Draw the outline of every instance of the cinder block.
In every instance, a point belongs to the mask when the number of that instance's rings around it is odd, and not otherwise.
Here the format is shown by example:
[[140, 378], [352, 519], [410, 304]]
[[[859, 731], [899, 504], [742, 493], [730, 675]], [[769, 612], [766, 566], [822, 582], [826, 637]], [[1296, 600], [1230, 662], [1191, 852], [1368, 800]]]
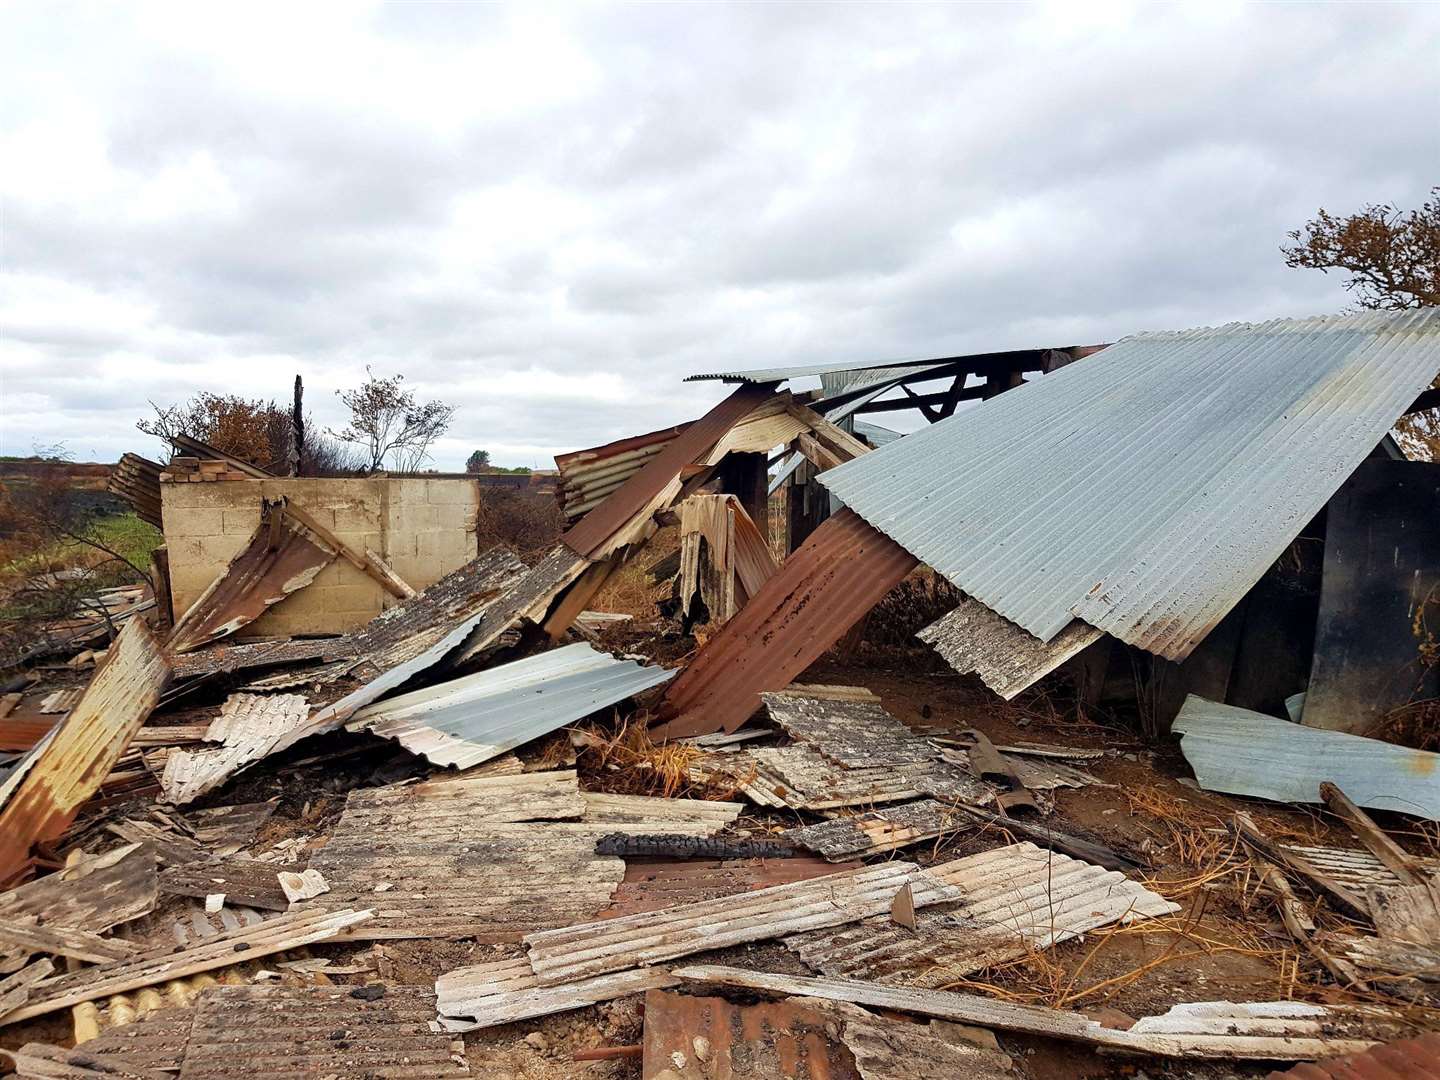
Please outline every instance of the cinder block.
[[223, 533], [250, 537], [262, 521], [259, 505], [251, 507], [223, 510]]
[[249, 536], [216, 534], [199, 538], [203, 558], [213, 564], [213, 572], [217, 574], [223, 571], [231, 560], [249, 543]]
[[372, 507], [357, 506], [348, 502], [332, 510], [335, 531], [339, 534], [375, 532], [381, 528], [381, 518], [378, 506]]
[[349, 612], [362, 611], [379, 612], [383, 588], [372, 579], [365, 577], [364, 584], [349, 584], [318, 587], [317, 599], [324, 610]]
[[249, 480], [220, 483], [180, 484], [162, 484], [162, 507], [172, 506], [198, 508], [240, 508], [253, 505], [257, 510], [262, 500], [262, 481]]
[[478, 490], [475, 481], [461, 479], [435, 479], [426, 481], [427, 489], [427, 502], [433, 505], [443, 506], [456, 505], [476, 506]]
[[473, 540], [467, 544], [467, 535], [462, 531], [452, 530], [421, 533], [417, 538], [417, 555], [422, 559], [428, 558], [436, 560], [445, 566], [446, 570], [454, 569], [464, 563], [467, 551], [473, 550]]
[[174, 509], [170, 516], [170, 524], [176, 534], [182, 536], [205, 537], [222, 535], [225, 531], [224, 522], [224, 510], [220, 508], [187, 507]]

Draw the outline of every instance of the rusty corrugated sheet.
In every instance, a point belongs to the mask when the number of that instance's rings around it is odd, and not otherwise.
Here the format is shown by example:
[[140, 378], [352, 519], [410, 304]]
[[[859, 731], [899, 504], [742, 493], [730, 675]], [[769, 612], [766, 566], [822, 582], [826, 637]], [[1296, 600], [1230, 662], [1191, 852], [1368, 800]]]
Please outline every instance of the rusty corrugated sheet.
[[266, 641], [247, 644], [217, 645], [202, 651], [175, 657], [173, 663], [176, 680], [261, 667], [294, 664], [317, 660], [328, 660], [354, 657], [353, 642], [349, 636], [338, 636], [333, 638]]
[[151, 846], [131, 844], [100, 855], [83, 857], [60, 871], [0, 894], [0, 919], [13, 920], [34, 918], [56, 927], [71, 927], [98, 933], [122, 923], [142, 917], [155, 907], [157, 899], [157, 859]]
[[171, 672], [167, 660], [152, 632], [142, 620], [132, 619], [115, 639], [77, 705], [37, 750], [0, 811], [0, 880], [9, 880], [25, 868], [32, 843], [56, 839], [68, 826], [84, 801], [95, 793], [155, 705]]
[[60, 1077], [71, 1080], [173, 1080], [172, 1074], [135, 1065], [109, 1054], [100, 1054], [80, 1048], [72, 1049], [41, 1043], [29, 1043], [16, 1050], [0, 1050], [0, 1056], [6, 1057], [14, 1068], [17, 1080], [49, 1080]]
[[[303, 530], [277, 505], [267, 504], [259, 525], [249, 541], [176, 623], [166, 646], [173, 653], [185, 653], [239, 630], [264, 614], [267, 609], [312, 582], [321, 571], [338, 557], [338, 552], [315, 535]], [[274, 514], [282, 514], [277, 531], [273, 532], [271, 519]]]
[[731, 860], [627, 859], [624, 879], [613, 895], [611, 905], [598, 914], [600, 918], [614, 918], [681, 904], [710, 900], [856, 869], [860, 863], [832, 863], [809, 855], [784, 858]]
[[661, 430], [625, 438], [600, 446], [555, 456], [560, 478], [557, 491], [567, 518], [579, 517], [616, 490], [632, 475], [694, 422], [689, 422]]
[[1267, 1080], [1440, 1080], [1440, 1033], [1430, 1032], [1417, 1037], [1378, 1045], [1360, 1054], [1300, 1064], [1287, 1071], [1270, 1073]]
[[231, 470], [243, 472], [255, 479], [273, 478], [276, 474], [244, 459], [238, 458], [196, 438], [183, 434], [170, 437], [169, 441], [177, 452], [184, 455], [209, 460], [225, 461]]
[[645, 1006], [643, 1080], [707, 1080], [711, 1077], [724, 1077], [728, 1080], [773, 1080], [779, 1076], [797, 1080], [861, 1080], [853, 1055], [834, 1034], [840, 1027], [822, 1011], [792, 1002], [763, 1002], [752, 1005], [735, 1005], [721, 997], [702, 997], [655, 989], [646, 994]]
[[212, 988], [201, 994], [180, 1074], [188, 1080], [226, 1080], [240, 1073], [262, 1076], [270, 1080], [317, 1080], [321, 1078], [401, 1076], [420, 1079], [472, 1075], [465, 1059], [463, 1042], [429, 1028], [435, 1014], [435, 993], [418, 987], [386, 986], [369, 996], [350, 988], [320, 987], [249, 986]]
[[591, 558], [600, 557], [615, 534], [672, 486], [677, 486], [681, 470], [707, 453], [730, 429], [770, 395], [774, 384], [742, 385], [702, 417], [688, 426], [585, 517], [564, 534], [562, 540], [574, 553]]
[[111, 470], [106, 490], [123, 498], [132, 505], [138, 517], [157, 529], [162, 529], [160, 475], [164, 468], [159, 464], [134, 453], [125, 453]]
[[846, 509], [826, 520], [765, 584], [753, 599], [705, 645], [687, 669], [671, 683], [661, 710], [665, 723], [656, 731], [656, 737], [672, 738], [735, 730], [760, 707], [760, 692], [782, 689], [829, 648], [917, 564], [911, 553]]

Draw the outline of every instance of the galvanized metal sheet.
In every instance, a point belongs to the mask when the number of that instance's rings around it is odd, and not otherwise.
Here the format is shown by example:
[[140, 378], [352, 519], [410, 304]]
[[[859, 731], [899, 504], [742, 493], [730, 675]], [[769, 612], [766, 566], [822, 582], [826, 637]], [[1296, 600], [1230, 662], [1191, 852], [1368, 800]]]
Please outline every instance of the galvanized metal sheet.
[[420, 1079], [471, 1076], [461, 1041], [431, 1030], [435, 996], [427, 989], [404, 986], [378, 986], [373, 992], [347, 987], [238, 986], [213, 988], [200, 995], [180, 1075], [187, 1080], [227, 1080], [241, 1074], [286, 1080], [319, 1080], [326, 1077], [403, 1077]]
[[1316, 729], [1189, 695], [1171, 729], [1182, 736], [1181, 749], [1204, 789], [1286, 802], [1318, 803], [1321, 782], [1335, 783], [1357, 805], [1440, 820], [1440, 755], [1346, 733]]
[[1156, 917], [1177, 911], [1180, 907], [1119, 873], [1023, 842], [930, 867], [928, 873], [958, 891], [958, 901], [918, 913], [915, 931], [898, 925], [886, 915], [852, 925], [791, 936], [784, 944], [809, 966], [823, 973], [919, 987], [942, 987], [971, 973], [1077, 937], [1099, 926]]
[[572, 1010], [660, 987], [675, 986], [678, 982], [662, 968], [647, 967], [556, 985], [542, 984], [523, 956], [469, 966], [443, 974], [436, 981], [437, 1003], [442, 1029], [461, 1032]]
[[1182, 659], [1259, 578], [1440, 370], [1440, 309], [1313, 318], [1139, 335], [824, 474], [819, 479], [848, 506], [975, 598], [1046, 642], [1077, 619], [1170, 659]]
[[[883, 360], [832, 361], [815, 364], [692, 374], [684, 381], [718, 380], [728, 382], [749, 383], [780, 382], [793, 379], [844, 373], [867, 373], [874, 371], [882, 375], [894, 374], [898, 378], [902, 373], [893, 369], [908, 369], [904, 374], [911, 374], [983, 356], [988, 357], [1012, 354], [977, 354], [977, 357], [958, 356], [945, 358], [924, 359], [918, 358]], [[1013, 354], [1017, 357], [1029, 356], [1034, 350], [1020, 350]], [[866, 380], [856, 379], [850, 385], [863, 385]]]
[[148, 626], [140, 619], [131, 619], [110, 647], [79, 702], [35, 751], [20, 779], [14, 780], [0, 813], [0, 881], [10, 879], [25, 866], [32, 843], [58, 838], [68, 826], [83, 803], [95, 793], [155, 705], [171, 673], [168, 662]]
[[760, 692], [782, 689], [839, 639], [917, 564], [914, 556], [853, 513], [843, 511], [824, 522], [784, 563], [742, 610], [705, 645], [684, 672], [668, 687], [661, 715], [669, 721], [657, 730], [657, 737], [674, 738], [735, 730], [760, 707]]
[[353, 731], [367, 730], [382, 737], [394, 739], [407, 749], [439, 765], [469, 768], [670, 679], [674, 671], [616, 658], [585, 643], [577, 643], [373, 704], [357, 712], [348, 727]]

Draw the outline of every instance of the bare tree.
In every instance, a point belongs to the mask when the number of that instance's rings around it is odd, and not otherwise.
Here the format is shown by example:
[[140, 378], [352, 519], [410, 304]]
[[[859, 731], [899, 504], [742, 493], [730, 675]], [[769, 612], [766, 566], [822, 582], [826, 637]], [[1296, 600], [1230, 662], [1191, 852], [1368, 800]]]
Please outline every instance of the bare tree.
[[[1301, 229], [1289, 233], [1292, 244], [1281, 248], [1289, 267], [1341, 271], [1349, 275], [1342, 287], [1354, 293], [1360, 308], [1401, 310], [1440, 305], [1440, 185], [1436, 185], [1420, 208], [1403, 212], [1392, 204], [1372, 204], [1349, 216], [1337, 216], [1323, 209]], [[1397, 439], [1410, 457], [1434, 461], [1440, 460], [1440, 409], [1419, 411], [1401, 419], [1396, 426]]]
[[350, 423], [341, 431], [329, 432], [340, 440], [359, 446], [368, 459], [367, 471], [377, 471], [389, 457], [396, 472], [413, 471], [428, 458], [430, 446], [448, 429], [455, 411], [453, 407], [434, 400], [422, 404], [417, 402], [413, 393], [403, 388], [403, 374], [387, 378], [376, 377], [367, 366], [367, 381], [358, 389], [336, 392], [351, 414]]

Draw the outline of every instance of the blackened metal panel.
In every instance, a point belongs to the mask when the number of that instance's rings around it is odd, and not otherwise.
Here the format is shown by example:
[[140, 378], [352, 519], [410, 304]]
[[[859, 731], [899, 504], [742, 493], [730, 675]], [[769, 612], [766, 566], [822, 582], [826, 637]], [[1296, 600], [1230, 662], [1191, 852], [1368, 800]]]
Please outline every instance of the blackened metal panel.
[[1307, 726], [1364, 733], [1392, 709], [1412, 701], [1440, 696], [1440, 666], [1424, 664], [1421, 650], [1440, 636], [1440, 463], [1367, 459], [1331, 500], [1314, 660], [1302, 720]]

